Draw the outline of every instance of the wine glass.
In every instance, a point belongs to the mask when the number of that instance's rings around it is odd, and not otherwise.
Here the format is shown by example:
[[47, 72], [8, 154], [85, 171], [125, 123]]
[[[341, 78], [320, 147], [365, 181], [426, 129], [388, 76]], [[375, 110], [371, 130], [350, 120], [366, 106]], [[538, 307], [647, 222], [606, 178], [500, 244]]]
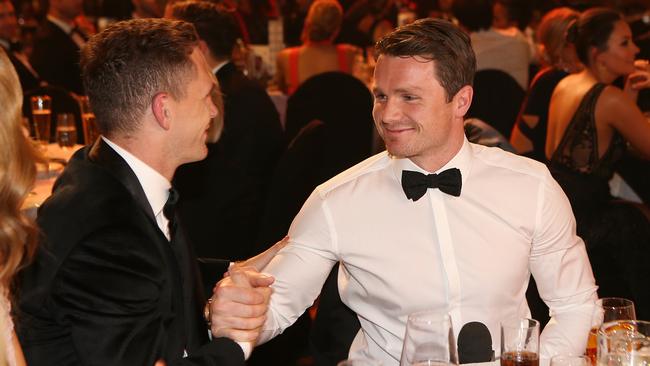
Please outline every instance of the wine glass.
[[76, 144], [77, 138], [77, 133], [75, 123], [74, 115], [70, 113], [62, 113], [57, 115], [56, 138], [58, 143], [61, 148], [72, 148]]
[[401, 366], [450, 365], [458, 365], [458, 356], [456, 346], [456, 342], [452, 327], [451, 318], [449, 314], [438, 311], [427, 310], [410, 314], [408, 318], [400, 364]]
[[602, 298], [597, 300], [595, 305], [591, 323], [591, 328], [588, 339], [588, 342], [585, 354], [590, 358], [592, 365], [596, 365], [597, 343], [598, 343], [597, 338], [598, 329], [603, 323], [618, 320], [636, 320], [635, 307], [633, 301], [623, 298], [611, 298]]
[[606, 322], [599, 328], [598, 333], [597, 361], [599, 365], [608, 366], [637, 366], [648, 365], [650, 362], [650, 322], [634, 320], [618, 320], [610, 322]]
[[501, 349], [500, 366], [539, 366], [539, 338], [540, 326], [537, 320], [526, 318], [513, 318], [501, 322]]
[[49, 143], [51, 135], [50, 131], [51, 125], [51, 105], [52, 101], [50, 97], [46, 95], [35, 95], [30, 98], [32, 114], [35, 136], [42, 146], [46, 147]]
[[92, 144], [98, 137], [100, 135], [96, 124], [96, 119], [91, 107], [88, 96], [81, 96], [79, 99], [80, 107], [81, 107], [84, 142], [87, 146], [88, 145]]

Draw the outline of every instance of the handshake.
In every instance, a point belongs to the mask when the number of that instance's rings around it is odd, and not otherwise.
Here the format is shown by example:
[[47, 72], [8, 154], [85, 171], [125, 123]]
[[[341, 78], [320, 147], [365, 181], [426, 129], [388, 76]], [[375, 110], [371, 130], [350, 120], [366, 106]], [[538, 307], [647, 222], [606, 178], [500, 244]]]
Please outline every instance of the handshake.
[[272, 290], [269, 286], [274, 282], [274, 278], [260, 272], [271, 260], [279, 250], [288, 244], [289, 237], [285, 237], [266, 251], [245, 261], [232, 264], [222, 280], [217, 283], [213, 289], [213, 293], [205, 307], [205, 317], [210, 325], [210, 329], [213, 337], [226, 337], [240, 343], [247, 358], [259, 337], [266, 319], [266, 315]]

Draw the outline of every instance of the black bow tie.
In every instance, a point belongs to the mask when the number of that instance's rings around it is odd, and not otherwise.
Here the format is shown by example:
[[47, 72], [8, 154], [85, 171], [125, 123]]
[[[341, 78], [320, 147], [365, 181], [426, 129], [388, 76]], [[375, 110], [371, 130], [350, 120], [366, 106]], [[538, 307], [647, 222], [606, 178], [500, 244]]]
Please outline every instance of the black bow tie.
[[168, 226], [170, 230], [170, 235], [173, 236], [175, 229], [175, 224], [174, 215], [177, 203], [179, 198], [179, 194], [177, 190], [173, 187], [169, 189], [169, 195], [167, 200], [163, 208], [163, 212], [164, 216], [168, 219]]
[[445, 193], [455, 196], [460, 196], [462, 183], [461, 173], [459, 169], [455, 168], [450, 168], [438, 174], [430, 174], [426, 175], [420, 172], [404, 170], [402, 173], [402, 179], [401, 181], [403, 189], [408, 199], [415, 201], [419, 200], [426, 192], [427, 188], [436, 188]]

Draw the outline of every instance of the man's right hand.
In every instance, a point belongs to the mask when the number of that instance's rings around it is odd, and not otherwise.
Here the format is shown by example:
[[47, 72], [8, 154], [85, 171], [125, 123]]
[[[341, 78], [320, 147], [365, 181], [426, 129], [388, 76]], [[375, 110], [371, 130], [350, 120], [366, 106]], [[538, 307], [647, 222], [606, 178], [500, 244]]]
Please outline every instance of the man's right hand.
[[266, 319], [266, 314], [272, 289], [269, 287], [274, 281], [273, 277], [258, 272], [254, 267], [236, 267], [229, 270], [229, 276], [219, 281], [215, 287], [210, 306], [210, 318], [213, 337], [227, 337], [239, 342], [255, 342], [259, 336], [263, 325]]

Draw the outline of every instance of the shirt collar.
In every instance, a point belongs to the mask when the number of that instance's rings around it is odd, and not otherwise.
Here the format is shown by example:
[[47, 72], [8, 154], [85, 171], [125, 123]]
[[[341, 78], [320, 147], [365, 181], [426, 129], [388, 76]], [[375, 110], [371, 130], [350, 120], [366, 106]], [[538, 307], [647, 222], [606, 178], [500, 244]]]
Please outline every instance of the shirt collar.
[[66, 34], [70, 34], [74, 26], [64, 21], [49, 14], [48, 13], [47, 18], [47, 19], [63, 30]]
[[437, 174], [445, 170], [452, 168], [457, 168], [461, 171], [462, 181], [463, 185], [464, 185], [470, 173], [472, 162], [472, 147], [466, 137], [463, 138], [463, 143], [460, 150], [441, 168], [434, 172], [429, 172], [423, 169], [407, 158], [401, 158], [391, 157], [392, 161], [392, 167], [395, 178], [401, 185], [402, 170], [410, 170], [420, 172], [424, 174], [436, 173]]
[[212, 73], [216, 75], [217, 72], [225, 65], [229, 62], [231, 61], [227, 60], [218, 64], [212, 69]]
[[145, 194], [155, 216], [159, 215], [165, 204], [169, 195], [169, 191], [171, 184], [168, 180], [155, 170], [129, 152], [108, 139], [104, 136], [100, 137], [124, 159], [135, 174]]

